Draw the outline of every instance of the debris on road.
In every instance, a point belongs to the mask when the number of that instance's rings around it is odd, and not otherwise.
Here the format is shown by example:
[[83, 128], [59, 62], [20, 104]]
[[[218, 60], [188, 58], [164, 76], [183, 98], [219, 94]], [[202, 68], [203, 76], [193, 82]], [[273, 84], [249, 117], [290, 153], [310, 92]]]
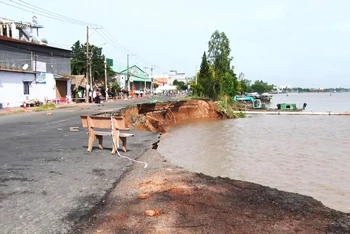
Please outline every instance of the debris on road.
[[73, 132], [78, 132], [79, 131], [79, 127], [70, 127], [70, 131]]

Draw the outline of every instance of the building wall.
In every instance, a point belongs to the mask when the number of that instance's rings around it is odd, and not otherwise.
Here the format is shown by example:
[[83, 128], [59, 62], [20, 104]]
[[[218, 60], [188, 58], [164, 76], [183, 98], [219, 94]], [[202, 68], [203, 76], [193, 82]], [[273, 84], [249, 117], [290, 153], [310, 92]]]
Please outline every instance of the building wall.
[[[34, 74], [24, 73], [20, 73], [4, 72], [0, 71], [0, 103], [2, 103], [4, 108], [9, 102], [10, 107], [19, 106], [20, 106], [25, 99], [26, 98], [24, 94], [23, 81], [29, 80], [34, 80]], [[32, 93], [31, 90], [32, 89], [30, 86], [30, 93]]]
[[28, 64], [29, 66], [28, 72], [29, 71], [31, 71], [31, 55], [30, 51], [24, 51], [17, 48], [8, 47], [0, 44], [0, 66], [4, 68], [22, 70], [23, 63], [24, 64]]
[[179, 81], [182, 81], [186, 83], [188, 82], [188, 80], [185, 74], [175, 74], [177, 75], [172, 75], [171, 74], [170, 79], [171, 85], [175, 80]]
[[175, 70], [171, 70], [168, 74], [169, 78], [168, 81], [169, 79], [169, 84], [173, 84], [173, 83], [175, 80], [180, 81], [182, 81], [186, 83], [188, 82], [188, 77], [187, 79], [186, 73], [179, 73]]
[[120, 88], [122, 89], [126, 89], [125, 84], [125, 82], [126, 76], [122, 74], [118, 74], [116, 77], [117, 82]]
[[[28, 68], [27, 71], [34, 71], [37, 67], [37, 71], [46, 72], [55, 74], [66, 75], [70, 75], [71, 71], [70, 58], [57, 56], [53, 56], [49, 55], [50, 51], [48, 49], [47, 53], [37, 52], [29, 49], [27, 50], [14, 47], [6, 45], [0, 45], [0, 67], [19, 70], [22, 70], [22, 66], [25, 64], [28, 64]], [[43, 62], [45, 65], [44, 70], [40, 70], [42, 67], [39, 65]], [[35, 59], [37, 62], [37, 66], [35, 68]], [[36, 60], [34, 54], [36, 56]]]
[[[46, 79], [46, 83], [35, 82], [34, 78], [35, 78], [34, 74], [29, 73], [11, 72], [0, 71], [0, 103], [2, 103], [5, 108], [8, 102], [11, 107], [16, 107], [21, 105], [26, 100], [33, 100], [37, 99], [41, 101], [48, 100], [56, 99], [56, 81], [53, 74], [47, 73], [45, 75]], [[29, 95], [24, 95], [24, 88], [23, 81], [31, 81], [29, 88]], [[71, 95], [71, 82], [67, 80], [67, 96], [70, 97]]]

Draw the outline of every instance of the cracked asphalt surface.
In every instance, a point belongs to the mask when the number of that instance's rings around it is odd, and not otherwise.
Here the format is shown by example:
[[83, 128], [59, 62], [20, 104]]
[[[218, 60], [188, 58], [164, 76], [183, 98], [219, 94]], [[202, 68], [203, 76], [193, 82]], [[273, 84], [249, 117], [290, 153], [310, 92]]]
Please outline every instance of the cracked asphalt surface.
[[[104, 143], [105, 149], [101, 151], [95, 147], [92, 153], [87, 153], [87, 131], [81, 127], [80, 115], [96, 113], [119, 109], [131, 104], [136, 104], [150, 100], [133, 100], [108, 103], [104, 106], [93, 105], [82, 108], [74, 108], [52, 111], [53, 115], [49, 117], [46, 112], [4, 116], [0, 118], [0, 213], [1, 233], [70, 233], [76, 223], [80, 222], [94, 207], [98, 205], [133, 162], [110, 154], [112, 139], [105, 138]], [[158, 138], [158, 133], [136, 131], [134, 137], [128, 141], [128, 152], [121, 154], [135, 159], [142, 155]], [[80, 132], [70, 132], [68, 127], [79, 126]], [[168, 101], [172, 98], [162, 98]]]

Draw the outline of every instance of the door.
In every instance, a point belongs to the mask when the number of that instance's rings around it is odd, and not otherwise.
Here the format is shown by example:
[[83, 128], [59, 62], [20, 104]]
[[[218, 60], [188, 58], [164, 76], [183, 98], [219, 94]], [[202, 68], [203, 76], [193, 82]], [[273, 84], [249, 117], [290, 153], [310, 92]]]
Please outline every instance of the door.
[[67, 94], [67, 81], [63, 80], [56, 80], [56, 98], [66, 98]]

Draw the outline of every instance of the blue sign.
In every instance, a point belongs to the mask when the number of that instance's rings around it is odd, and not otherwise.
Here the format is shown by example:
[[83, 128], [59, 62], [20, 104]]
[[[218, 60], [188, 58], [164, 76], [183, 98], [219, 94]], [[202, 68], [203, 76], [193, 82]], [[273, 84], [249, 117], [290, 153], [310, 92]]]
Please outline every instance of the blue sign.
[[36, 76], [36, 83], [39, 84], [46, 84], [46, 73], [37, 73]]

